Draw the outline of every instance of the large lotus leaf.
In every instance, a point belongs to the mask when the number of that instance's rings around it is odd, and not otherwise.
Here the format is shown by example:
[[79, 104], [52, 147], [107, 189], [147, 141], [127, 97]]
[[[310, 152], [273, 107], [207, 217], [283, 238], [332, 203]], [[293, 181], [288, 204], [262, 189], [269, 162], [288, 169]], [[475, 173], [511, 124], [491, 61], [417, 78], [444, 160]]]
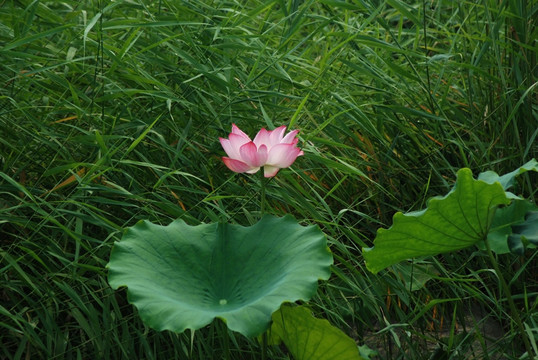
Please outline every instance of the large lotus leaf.
[[314, 318], [309, 309], [301, 306], [297, 306], [283, 305], [280, 310], [274, 313], [272, 317], [273, 321], [271, 328], [269, 342], [272, 345], [277, 345], [282, 341], [293, 356], [295, 360], [361, 360], [358, 347], [354, 341], [339, 329], [331, 325], [327, 320]]
[[108, 281], [113, 288], [127, 286], [128, 300], [138, 308], [140, 316], [147, 325], [157, 330], [169, 330], [180, 333], [187, 329], [196, 330], [210, 323], [217, 317], [225, 321], [229, 329], [239, 332], [247, 336], [257, 336], [268, 328], [272, 314], [284, 301], [308, 300], [316, 293], [318, 279], [328, 279], [333, 258], [327, 246], [326, 238], [317, 226], [301, 226], [289, 215], [282, 218], [266, 215], [257, 223], [249, 227], [222, 223], [215, 223], [190, 226], [178, 219], [167, 226], [155, 225], [148, 221], [140, 222], [128, 230], [120, 241], [115, 243], [108, 266]]
[[427, 202], [428, 208], [421, 211], [404, 214], [397, 212], [393, 218], [393, 225], [388, 229], [378, 229], [373, 248], [363, 249], [363, 254], [368, 269], [375, 273], [386, 267], [406, 259], [421, 256], [426, 256], [463, 249], [485, 239], [487, 235], [495, 209], [502, 204], [507, 204], [511, 201], [506, 195], [502, 186], [497, 182], [491, 184], [480, 180], [473, 179], [471, 171], [466, 168], [458, 170], [455, 187], [446, 196], [432, 198]]

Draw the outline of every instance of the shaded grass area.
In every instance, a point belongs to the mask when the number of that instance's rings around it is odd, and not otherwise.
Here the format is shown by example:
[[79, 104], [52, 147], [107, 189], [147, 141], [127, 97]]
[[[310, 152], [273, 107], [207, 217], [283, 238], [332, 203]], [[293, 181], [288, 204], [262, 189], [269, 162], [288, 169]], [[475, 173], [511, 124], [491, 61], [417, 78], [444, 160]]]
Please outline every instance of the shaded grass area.
[[[222, 163], [218, 136], [226, 136], [234, 122], [252, 136], [260, 127], [272, 128], [284, 124], [301, 130], [299, 137], [305, 155], [267, 184], [267, 212], [292, 214], [303, 223], [318, 223], [326, 233], [336, 260], [331, 281], [323, 283], [312, 306], [316, 313], [381, 354], [380, 358], [429, 359], [436, 351], [454, 359], [517, 358], [524, 352], [486, 255], [474, 249], [400, 265], [374, 276], [365, 269], [359, 248], [371, 245], [377, 228], [389, 226], [394, 212], [421, 209], [428, 197], [447, 192], [459, 167], [507, 173], [536, 155], [536, 3], [532, 1], [373, 1], [146, 1], [112, 2], [91, 0], [54, 2], [8, 1], [0, 7], [0, 145], [1, 358], [119, 358], [219, 358], [228, 345], [233, 359], [258, 359], [259, 344], [232, 334], [229, 345], [214, 325], [192, 334], [157, 333], [143, 325], [123, 292], [112, 292], [106, 281], [106, 265], [113, 242], [120, 239], [123, 229], [144, 218], [163, 225], [180, 216], [189, 224], [222, 220], [250, 224], [259, 212], [257, 178], [229, 172]], [[538, 337], [536, 253], [528, 252], [524, 257], [498, 256], [529, 332]], [[535, 199], [536, 176], [525, 175], [515, 192]], [[417, 279], [422, 268], [430, 279], [423, 288], [414, 289], [409, 279]], [[284, 350], [273, 348], [271, 358], [288, 358]]]

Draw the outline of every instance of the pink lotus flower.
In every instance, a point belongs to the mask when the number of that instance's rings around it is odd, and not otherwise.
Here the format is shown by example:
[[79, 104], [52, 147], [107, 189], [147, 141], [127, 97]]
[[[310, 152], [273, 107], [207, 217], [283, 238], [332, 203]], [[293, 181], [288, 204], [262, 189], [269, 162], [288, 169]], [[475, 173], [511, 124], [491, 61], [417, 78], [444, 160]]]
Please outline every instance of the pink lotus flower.
[[222, 158], [226, 166], [231, 170], [235, 172], [252, 174], [258, 172], [261, 167], [264, 167], [264, 177], [272, 177], [276, 175], [280, 168], [287, 168], [294, 162], [297, 157], [304, 154], [302, 150], [297, 147], [298, 139], [295, 137], [300, 130], [293, 130], [284, 136], [286, 125], [281, 126], [271, 131], [262, 128], [258, 133], [253, 140], [234, 124], [232, 124], [232, 131], [229, 135], [228, 139], [219, 138], [221, 144], [228, 156]]

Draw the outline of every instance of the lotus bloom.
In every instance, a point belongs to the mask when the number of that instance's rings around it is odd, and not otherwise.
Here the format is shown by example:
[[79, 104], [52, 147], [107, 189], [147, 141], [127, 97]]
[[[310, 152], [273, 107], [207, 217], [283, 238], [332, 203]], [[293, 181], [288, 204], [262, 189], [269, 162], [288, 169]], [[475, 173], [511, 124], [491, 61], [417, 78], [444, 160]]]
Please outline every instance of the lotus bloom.
[[297, 147], [298, 139], [295, 137], [299, 131], [293, 130], [284, 136], [286, 125], [281, 126], [271, 131], [262, 128], [258, 133], [253, 140], [233, 123], [232, 126], [232, 131], [229, 135], [228, 139], [219, 138], [221, 144], [228, 156], [222, 158], [226, 166], [231, 170], [235, 172], [252, 174], [258, 172], [261, 167], [264, 167], [264, 177], [272, 177], [276, 175], [280, 168], [287, 168], [294, 162], [297, 157], [304, 154], [302, 150]]

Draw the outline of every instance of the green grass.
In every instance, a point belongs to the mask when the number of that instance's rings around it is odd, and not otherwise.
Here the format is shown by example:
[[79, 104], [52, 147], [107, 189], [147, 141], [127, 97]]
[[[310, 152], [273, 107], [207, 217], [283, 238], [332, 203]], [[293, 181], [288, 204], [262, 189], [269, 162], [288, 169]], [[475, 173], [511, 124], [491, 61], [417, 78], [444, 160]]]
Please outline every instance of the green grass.
[[[113, 242], [120, 240], [123, 229], [144, 218], [164, 225], [179, 216], [190, 224], [223, 220], [247, 225], [259, 213], [258, 178], [228, 171], [219, 158], [224, 154], [217, 137], [226, 137], [233, 121], [249, 134], [284, 124], [301, 130], [299, 137], [305, 155], [267, 184], [267, 212], [292, 214], [301, 222], [319, 224], [327, 235], [336, 260], [332, 279], [322, 284], [312, 305], [319, 317], [326, 318], [362, 344], [379, 351], [381, 359], [518, 359], [525, 350], [486, 254], [474, 249], [399, 265], [373, 276], [366, 270], [359, 249], [372, 244], [377, 228], [390, 226], [393, 213], [421, 209], [429, 197], [448, 192], [460, 167], [470, 167], [474, 173], [491, 169], [505, 174], [537, 155], [536, 53], [536, 1], [408, 1], [394, 0], [320, 1], [71, 1], [6, 1], [0, 5], [0, 359], [219, 359], [227, 345], [233, 359], [258, 359], [260, 345], [233, 333], [227, 343], [217, 323], [192, 334], [158, 333], [144, 326], [123, 291], [115, 292], [107, 285], [105, 268]], [[501, 255], [498, 259], [531, 338], [538, 339], [537, 252], [528, 251], [524, 257]], [[399, 274], [419, 271], [425, 265], [433, 277], [422, 289], [410, 291], [410, 282]], [[536, 174], [524, 175], [515, 192], [536, 200]], [[271, 348], [270, 359], [288, 359], [283, 349]]]

